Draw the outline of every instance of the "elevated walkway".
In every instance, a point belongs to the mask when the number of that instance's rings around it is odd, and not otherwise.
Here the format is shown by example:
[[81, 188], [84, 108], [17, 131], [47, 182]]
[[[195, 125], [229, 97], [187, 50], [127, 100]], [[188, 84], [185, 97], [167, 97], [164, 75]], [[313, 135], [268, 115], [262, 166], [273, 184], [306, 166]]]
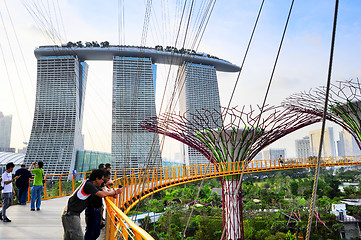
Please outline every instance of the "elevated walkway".
[[[134, 239], [153, 239], [149, 234], [135, 224], [126, 214], [133, 207], [141, 200], [157, 192], [170, 187], [207, 178], [221, 177], [240, 174], [242, 170], [242, 166], [240, 162], [229, 162], [225, 163], [205, 164], [185, 166], [130, 170], [131, 174], [127, 175], [124, 170], [116, 170], [114, 176], [115, 185], [123, 185], [123, 193], [117, 199], [107, 198], [105, 202], [107, 209], [107, 226], [100, 239]], [[80, 179], [73, 178], [69, 183], [64, 176], [73, 174], [67, 174], [46, 176], [45, 179], [55, 176], [58, 180], [54, 180], [56, 184], [49, 185], [49, 181], [46, 181], [44, 194], [47, 199], [42, 201], [41, 211], [30, 211], [30, 206], [29, 202], [26, 206], [18, 205], [13, 205], [8, 209], [7, 214], [12, 221], [11, 223], [0, 222], [0, 239], [62, 239], [63, 231], [61, 220], [61, 213], [69, 197], [64, 195], [70, 194], [81, 181], [81, 178], [85, 177], [83, 173], [79, 175]], [[303, 168], [311, 168], [316, 166], [316, 160], [311, 159], [257, 160], [251, 161], [248, 165], [245, 171], [246, 173], [292, 169]], [[321, 167], [336, 166], [361, 165], [361, 156], [353, 157], [321, 158]], [[84, 214], [81, 215], [82, 223], [85, 230]]]
[[[53, 239], [62, 239], [63, 231], [61, 220], [61, 213], [69, 197], [62, 197], [42, 201], [41, 207], [41, 211], [30, 211], [30, 202], [26, 206], [22, 205], [14, 205], [7, 209], [7, 216], [13, 221], [9, 223], [0, 221], [0, 239], [12, 239], [16, 240], [33, 239], [42, 239], [46, 240]], [[82, 216], [82, 223], [85, 227], [84, 216]]]

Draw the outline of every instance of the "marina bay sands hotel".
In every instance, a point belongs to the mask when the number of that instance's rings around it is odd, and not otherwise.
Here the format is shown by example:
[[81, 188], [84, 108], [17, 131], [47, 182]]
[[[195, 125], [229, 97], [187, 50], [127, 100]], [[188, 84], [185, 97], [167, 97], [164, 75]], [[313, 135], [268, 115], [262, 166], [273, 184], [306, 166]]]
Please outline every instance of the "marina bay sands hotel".
[[[25, 160], [27, 164], [34, 161], [44, 161], [46, 174], [57, 174], [70, 172], [74, 169], [77, 151], [84, 150], [82, 132], [83, 110], [87, 79], [88, 67], [86, 60], [98, 60], [113, 61], [112, 124], [112, 150], [111, 154], [113, 169], [155, 167], [162, 165], [159, 149], [159, 137], [153, 133], [147, 132], [139, 126], [140, 122], [151, 117], [156, 117], [155, 94], [156, 63], [178, 65], [183, 74], [180, 80], [185, 85], [179, 93], [181, 112], [195, 113], [198, 109], [220, 110], [220, 103], [216, 71], [234, 72], [239, 71], [239, 67], [227, 61], [202, 53], [197, 53], [191, 50], [157, 46], [153, 48], [126, 46], [114, 46], [107, 44], [89, 46], [67, 45], [59, 46], [42, 46], [34, 50], [37, 61], [37, 81], [35, 109], [32, 129]], [[206, 159], [198, 154], [195, 150], [185, 147], [184, 154], [186, 160], [189, 164], [208, 163]], [[153, 161], [147, 161], [150, 157]]]

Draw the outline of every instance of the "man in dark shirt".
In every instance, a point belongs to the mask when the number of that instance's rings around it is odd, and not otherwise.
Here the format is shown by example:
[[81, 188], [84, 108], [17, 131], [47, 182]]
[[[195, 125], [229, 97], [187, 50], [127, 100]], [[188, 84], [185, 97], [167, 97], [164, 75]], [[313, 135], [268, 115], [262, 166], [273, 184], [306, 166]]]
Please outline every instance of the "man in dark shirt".
[[104, 166], [107, 171], [111, 171], [111, 164], [110, 163], [106, 163]]
[[62, 216], [62, 222], [64, 230], [64, 240], [83, 240], [84, 236], [81, 225], [80, 220], [80, 213], [89, 205], [91, 200], [94, 195], [100, 198], [108, 196], [113, 196], [121, 192], [120, 188], [112, 191], [105, 191], [99, 190], [99, 188], [103, 182], [104, 172], [105, 171], [98, 169], [92, 171], [88, 180], [82, 183], [68, 200], [67, 204], [64, 209]]
[[[85, 211], [86, 229], [84, 237], [84, 240], [95, 240], [99, 237], [101, 228], [102, 215], [103, 209], [103, 205], [102, 198], [99, 197], [95, 195], [93, 195], [91, 200], [88, 206]], [[111, 176], [110, 172], [105, 170], [104, 176], [103, 178], [104, 182], [102, 184], [99, 188], [99, 190], [107, 190], [105, 187], [105, 183], [106, 183], [110, 180], [110, 176]]]
[[15, 176], [19, 176], [19, 177], [16, 181], [16, 186], [18, 189], [18, 201], [20, 205], [26, 205], [27, 196], [28, 192], [29, 184], [29, 179], [31, 179], [31, 173], [25, 168], [25, 164], [23, 163], [22, 162], [21, 166], [22, 167], [15, 172]]

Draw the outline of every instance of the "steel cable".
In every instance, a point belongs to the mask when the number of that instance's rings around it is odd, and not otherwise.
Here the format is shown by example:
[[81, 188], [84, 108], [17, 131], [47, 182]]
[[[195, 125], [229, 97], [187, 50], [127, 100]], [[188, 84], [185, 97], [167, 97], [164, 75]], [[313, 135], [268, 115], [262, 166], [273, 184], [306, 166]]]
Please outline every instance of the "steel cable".
[[[293, 8], [294, 0], [292, 0], [287, 19], [285, 25], [281, 40], [273, 67], [266, 92], [261, 109], [260, 114], [260, 116], [257, 121], [256, 128], [254, 129], [257, 129], [259, 125], [264, 108], [265, 107], [267, 98], [269, 93], [275, 70], [283, 43], [285, 35], [288, 25], [291, 13]], [[236, 202], [235, 200], [237, 195], [241, 188], [244, 173], [249, 161], [250, 161], [247, 155], [243, 165], [242, 166], [242, 172], [240, 178], [240, 180], [238, 184], [234, 195], [233, 196], [233, 200], [231, 206], [230, 204], [231, 208], [234, 208]], [[252, 145], [256, 134], [256, 130], [252, 132], [252, 137], [250, 145]], [[222, 232], [221, 240], [225, 237], [225, 232], [226, 228], [224, 226], [224, 228]], [[243, 238], [244, 234], [243, 223], [241, 223], [241, 232]], [[230, 217], [231, 216], [226, 216], [226, 222], [228, 222]], [[241, 209], [241, 215], [243, 215], [243, 209]], [[241, 221], [243, 221], [243, 217], [241, 217]], [[228, 224], [223, 224], [226, 226]]]
[[326, 121], [327, 110], [331, 80], [333, 60], [334, 50], [336, 32], [337, 20], [338, 10], [338, 6], [339, 0], [335, 0], [335, 5], [333, 25], [331, 45], [329, 62], [327, 82], [325, 97], [325, 101], [322, 122], [322, 126], [320, 140], [318, 155], [317, 160], [317, 166], [315, 170], [315, 174], [314, 179], [312, 195], [309, 212], [307, 229], [306, 238], [308, 240], [310, 239], [312, 221], [315, 205], [317, 195], [317, 191], [321, 161], [322, 147]]

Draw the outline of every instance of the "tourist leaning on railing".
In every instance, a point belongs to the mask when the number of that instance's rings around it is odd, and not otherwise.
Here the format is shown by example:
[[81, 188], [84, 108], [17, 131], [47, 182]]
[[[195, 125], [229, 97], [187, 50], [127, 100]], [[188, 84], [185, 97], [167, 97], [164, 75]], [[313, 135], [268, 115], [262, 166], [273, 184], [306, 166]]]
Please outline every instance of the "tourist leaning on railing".
[[98, 169], [93, 170], [89, 177], [89, 180], [85, 181], [77, 188], [69, 199], [63, 211], [62, 216], [62, 222], [64, 230], [64, 239], [68, 240], [75, 239], [83, 239], [84, 235], [80, 221], [80, 213], [84, 211], [86, 207], [88, 207], [92, 199], [92, 196], [96, 196], [102, 198], [109, 196], [114, 196], [121, 193], [121, 189], [112, 190], [112, 191], [99, 190], [98, 187], [100, 187], [104, 181], [103, 178], [105, 174], [104, 170]]

